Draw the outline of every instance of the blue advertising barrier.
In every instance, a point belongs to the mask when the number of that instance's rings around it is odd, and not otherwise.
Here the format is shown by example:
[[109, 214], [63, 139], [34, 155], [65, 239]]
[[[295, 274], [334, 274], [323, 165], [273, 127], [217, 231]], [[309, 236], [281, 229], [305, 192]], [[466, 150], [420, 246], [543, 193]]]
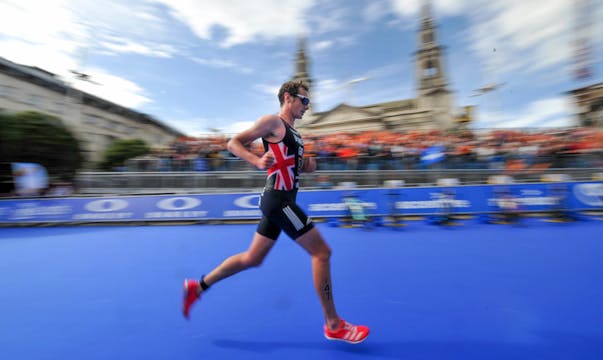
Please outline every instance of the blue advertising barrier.
[[[347, 215], [347, 209], [343, 197], [352, 194], [362, 202], [369, 215], [419, 215], [438, 214], [444, 207], [458, 213], [475, 214], [496, 211], [498, 201], [504, 201], [496, 196], [496, 187], [505, 186], [507, 191], [522, 211], [531, 212], [546, 211], [556, 208], [571, 210], [588, 210], [603, 209], [603, 182], [568, 182], [560, 183], [460, 186], [452, 188], [432, 187], [300, 191], [298, 198], [300, 205], [313, 217], [337, 217]], [[262, 215], [258, 208], [259, 194], [213, 194], [103, 197], [15, 199], [0, 200], [0, 224], [27, 223], [50, 223], [142, 221], [218, 220], [257, 219]]]

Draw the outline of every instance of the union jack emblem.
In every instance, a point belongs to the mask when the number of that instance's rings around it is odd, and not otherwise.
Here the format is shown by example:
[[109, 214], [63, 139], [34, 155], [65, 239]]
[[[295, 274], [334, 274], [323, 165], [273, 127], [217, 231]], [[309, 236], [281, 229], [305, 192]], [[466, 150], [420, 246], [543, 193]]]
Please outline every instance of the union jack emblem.
[[275, 176], [274, 189], [277, 190], [293, 190], [295, 183], [295, 175], [294, 171], [295, 165], [295, 154], [288, 155], [288, 148], [281, 142], [276, 144], [272, 143], [269, 144], [270, 149], [274, 155], [275, 159], [275, 163], [268, 170], [268, 177]]

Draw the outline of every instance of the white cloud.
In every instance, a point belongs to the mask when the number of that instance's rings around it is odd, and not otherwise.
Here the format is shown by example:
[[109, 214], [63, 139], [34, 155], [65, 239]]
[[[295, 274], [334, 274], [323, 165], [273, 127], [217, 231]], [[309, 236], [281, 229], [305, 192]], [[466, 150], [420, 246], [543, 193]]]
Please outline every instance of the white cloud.
[[[67, 76], [70, 69], [75, 69], [78, 67], [76, 53], [77, 48], [74, 43], [63, 42], [65, 51], [57, 51], [55, 46], [62, 43], [58, 41], [48, 44], [32, 44], [18, 40], [8, 39], [10, 40], [0, 40], [0, 48], [6, 49], [1, 55], [11, 61], [25, 65], [36, 66], [61, 76]], [[43, 63], [40, 63], [40, 59], [44, 59]]]
[[[431, 6], [434, 14], [437, 18], [446, 16], [461, 15], [467, 10], [475, 6], [475, 4], [484, 0], [434, 0]], [[420, 14], [423, 0], [390, 0], [392, 9], [399, 15], [403, 17], [416, 19], [417, 15]]]
[[174, 16], [189, 26], [198, 37], [208, 40], [212, 39], [212, 31], [217, 27], [222, 27], [227, 32], [221, 44], [224, 48], [252, 41], [263, 40], [269, 40], [284, 36], [296, 36], [305, 30], [305, 25], [302, 14], [314, 5], [315, 0], [309, 0], [298, 2], [284, 2], [280, 0], [257, 0], [253, 1], [243, 0], [220, 1], [206, 0], [157, 0], [169, 8]]
[[252, 68], [245, 66], [241, 65], [235, 61], [227, 59], [220, 59], [214, 58], [210, 59], [194, 57], [193, 56], [192, 60], [197, 63], [204, 66], [221, 69], [231, 69], [237, 72], [245, 74], [250, 74], [254, 72]]
[[[103, 69], [91, 68], [85, 63], [87, 57], [100, 51], [116, 53], [135, 53], [147, 56], [169, 57], [175, 50], [171, 46], [158, 44], [148, 46], [126, 37], [129, 29], [138, 28], [132, 19], [136, 18], [135, 4], [129, 4], [135, 8], [125, 6], [117, 1], [104, 1], [102, 5], [84, 1], [52, 0], [43, 1], [29, 0], [0, 2], [0, 41], [1, 55], [16, 63], [39, 67], [56, 74], [63, 79], [72, 79], [71, 70], [84, 71], [95, 83], [71, 80], [74, 86], [86, 92], [126, 107], [136, 108], [152, 101], [140, 86], [130, 80], [116, 76]], [[131, 27], [119, 28], [123, 35], [117, 36], [111, 34], [114, 24], [128, 21]], [[151, 14], [146, 12], [142, 19], [149, 19]], [[94, 13], [89, 11], [91, 6], [97, 6]]]
[[472, 18], [473, 25], [470, 44], [473, 50], [481, 59], [486, 66], [486, 71], [500, 75], [507, 74], [514, 70], [521, 69], [525, 72], [540, 70], [568, 62], [571, 55], [570, 45], [572, 2], [565, 0], [549, 0], [545, 6], [539, 1], [509, 0], [497, 2], [484, 2], [473, 9]]
[[472, 125], [476, 128], [541, 128], [564, 127], [575, 126], [575, 120], [572, 114], [572, 107], [571, 100], [566, 97], [557, 97], [535, 101], [524, 108], [512, 113], [498, 112], [484, 112], [478, 115], [478, 121]]
[[76, 23], [72, 14], [67, 8], [68, 0], [43, 1], [43, 2], [32, 0], [11, 0], [0, 2], [0, 36], [21, 39], [27, 38], [31, 44], [40, 44], [56, 41], [59, 34], [70, 34], [74, 35], [81, 34], [83, 28]]
[[259, 92], [264, 94], [267, 95], [276, 97], [278, 94], [280, 88], [280, 84], [278, 85], [273, 85], [259, 84], [254, 86], [254, 88], [258, 90]]
[[[572, 54], [570, 45], [572, 38], [574, 7], [574, 2], [566, 0], [550, 0], [545, 3], [541, 1], [509, 0], [490, 1], [486, 0], [433, 0], [432, 6], [436, 21], [441, 22], [443, 17], [460, 15], [469, 17], [471, 26], [468, 30], [470, 37], [468, 42], [473, 52], [480, 58], [486, 73], [494, 79], [501, 78], [514, 71], [533, 72], [543, 70], [570, 63]], [[390, 0], [392, 11], [402, 18], [404, 22], [412, 21], [412, 27], [416, 26], [416, 18], [421, 12], [421, 0]], [[603, 7], [599, 7], [598, 14], [593, 15], [593, 20], [603, 13]], [[602, 41], [593, 36], [595, 42]]]
[[254, 121], [241, 121], [235, 122], [222, 126], [215, 126], [211, 124], [215, 124], [226, 123], [221, 119], [216, 119], [196, 118], [194, 119], [175, 119], [167, 121], [171, 126], [190, 136], [197, 137], [202, 137], [210, 135], [221, 134], [231, 136], [239, 133], [251, 127], [254, 123]]
[[404, 17], [415, 17], [419, 13], [421, 0], [391, 0], [392, 6], [394, 12]]
[[96, 69], [92, 68], [87, 70], [86, 72], [94, 82], [80, 81], [72, 81], [74, 87], [86, 92], [128, 108], [136, 108], [153, 101], [145, 95], [145, 91], [138, 85], [131, 81], [108, 73], [101, 69]]
[[168, 119], [163, 122], [170, 124], [170, 126], [176, 129], [189, 136], [204, 136], [211, 133], [209, 129], [210, 120], [203, 118], [191, 118], [187, 119], [180, 117]]
[[312, 50], [315, 51], [322, 51], [331, 48], [334, 44], [334, 42], [330, 40], [322, 40], [324, 41], [319, 41], [312, 44]]
[[398, 76], [404, 72], [404, 71], [408, 71], [409, 65], [398, 62], [388, 64], [369, 70], [365, 76], [372, 78], [389, 78], [393, 77]]
[[[312, 97], [315, 99], [313, 107], [313, 111], [322, 111], [338, 104], [344, 102], [345, 93], [344, 88], [344, 83], [338, 80], [330, 78], [321, 78], [314, 86]], [[316, 107], [320, 106], [320, 108]]]
[[342, 30], [346, 31], [350, 31], [348, 20], [351, 16], [349, 7], [338, 3], [337, 1], [332, 1], [326, 2], [322, 1], [319, 8], [311, 9], [314, 11], [306, 13], [303, 18], [307, 19], [307, 24], [308, 26], [314, 34], [322, 34], [331, 33]]
[[231, 135], [239, 133], [251, 127], [255, 122], [253, 121], [238, 121], [240, 122], [235, 122], [223, 127], [219, 128], [224, 134]]
[[536, 127], [552, 127], [552, 124], [558, 124], [561, 122], [565, 122], [568, 126], [572, 122], [570, 113], [571, 109], [571, 99], [564, 97], [556, 97], [558, 98], [553, 98], [536, 101], [530, 104], [524, 113], [513, 123], [521, 126]]
[[374, 22], [378, 21], [384, 17], [390, 12], [390, 8], [387, 0], [376, 0], [372, 1], [369, 1], [363, 10], [363, 17], [366, 21], [370, 22]]
[[237, 134], [247, 129], [253, 125], [255, 121], [242, 121], [226, 124], [228, 125], [216, 125], [227, 123], [224, 119], [194, 118], [186, 118], [178, 117], [176, 118], [171, 118], [164, 122], [169, 124], [172, 127], [180, 131], [188, 136], [197, 137], [201, 137], [218, 134], [231, 135]]
[[343, 36], [339, 36], [335, 37], [329, 35], [326, 40], [317, 40], [309, 42], [310, 52], [310, 57], [314, 59], [318, 58], [325, 54], [328, 56], [332, 55], [332, 52], [337, 50], [336, 49], [353, 46], [355, 45], [355, 40], [354, 36], [348, 35]]
[[106, 36], [104, 40], [99, 40], [96, 44], [104, 54], [109, 55], [113, 53], [118, 54], [127, 53], [138, 54], [151, 57], [169, 58], [172, 57], [176, 50], [173, 46], [166, 44], [157, 44], [147, 45], [127, 38], [115, 36]]
[[313, 100], [314, 106], [314, 111], [324, 111], [337, 105], [342, 103], [346, 103], [352, 105], [357, 105], [387, 101], [386, 99], [396, 98], [402, 89], [403, 93], [410, 93], [411, 84], [404, 84], [394, 80], [395, 86], [385, 86], [377, 90], [373, 87], [373, 83], [389, 84], [400, 75], [408, 66], [400, 63], [393, 63], [371, 69], [363, 73], [359, 73], [349, 78], [343, 79], [338, 79], [326, 77], [322, 77], [315, 83], [312, 96], [316, 101]]
[[40, 59], [44, 59], [44, 67], [51, 72], [64, 73], [66, 69], [73, 68], [76, 62], [76, 56], [79, 48], [77, 40], [82, 38], [85, 32], [84, 28], [76, 22], [70, 11], [66, 7], [67, 1], [53, 1], [41, 2], [29, 0], [0, 2], [0, 47], [2, 51], [1, 56], [5, 57], [12, 61], [29, 65], [39, 65]]

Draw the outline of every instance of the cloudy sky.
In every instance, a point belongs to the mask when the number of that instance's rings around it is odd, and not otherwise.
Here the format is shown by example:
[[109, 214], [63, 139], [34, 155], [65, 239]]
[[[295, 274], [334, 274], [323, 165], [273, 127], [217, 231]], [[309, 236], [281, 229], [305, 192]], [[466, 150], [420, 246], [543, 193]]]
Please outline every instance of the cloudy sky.
[[[276, 92], [280, 84], [294, 74], [295, 51], [300, 34], [307, 36], [311, 75], [314, 81], [313, 102], [315, 111], [325, 111], [343, 102], [360, 105], [415, 97], [414, 57], [421, 0], [306, 0], [302, 1], [250, 0], [0, 0], [0, 56], [17, 63], [43, 68], [86, 91], [114, 102], [148, 114], [187, 134], [195, 135], [215, 129], [228, 133], [236, 132], [263, 114], [278, 112]], [[446, 47], [446, 65], [456, 106], [477, 105], [479, 109], [473, 126], [479, 128], [568, 126], [573, 124], [573, 106], [564, 92], [603, 80], [603, 0], [432, 0], [433, 10], [438, 26], [439, 43]], [[592, 76], [579, 81], [572, 75], [575, 51], [572, 45], [577, 38], [589, 38]], [[575, 4], [581, 1], [590, 4], [577, 27]], [[75, 80], [69, 70], [75, 70], [89, 74], [94, 83]], [[475, 90], [490, 84], [503, 84], [496, 90], [475, 97]], [[350, 81], [360, 78], [367, 79], [350, 86]]]

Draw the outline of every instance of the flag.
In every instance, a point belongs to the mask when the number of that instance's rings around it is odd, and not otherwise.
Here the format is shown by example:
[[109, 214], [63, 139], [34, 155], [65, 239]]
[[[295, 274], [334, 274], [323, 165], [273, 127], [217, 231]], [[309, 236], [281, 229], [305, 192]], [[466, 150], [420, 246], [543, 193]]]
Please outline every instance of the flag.
[[12, 163], [12, 169], [16, 193], [22, 196], [31, 196], [40, 195], [48, 185], [48, 174], [44, 166], [36, 163]]
[[422, 165], [428, 165], [440, 162], [445, 159], [445, 151], [444, 147], [440, 145], [435, 145], [437, 146], [432, 146], [423, 151], [421, 155], [420, 160]]

